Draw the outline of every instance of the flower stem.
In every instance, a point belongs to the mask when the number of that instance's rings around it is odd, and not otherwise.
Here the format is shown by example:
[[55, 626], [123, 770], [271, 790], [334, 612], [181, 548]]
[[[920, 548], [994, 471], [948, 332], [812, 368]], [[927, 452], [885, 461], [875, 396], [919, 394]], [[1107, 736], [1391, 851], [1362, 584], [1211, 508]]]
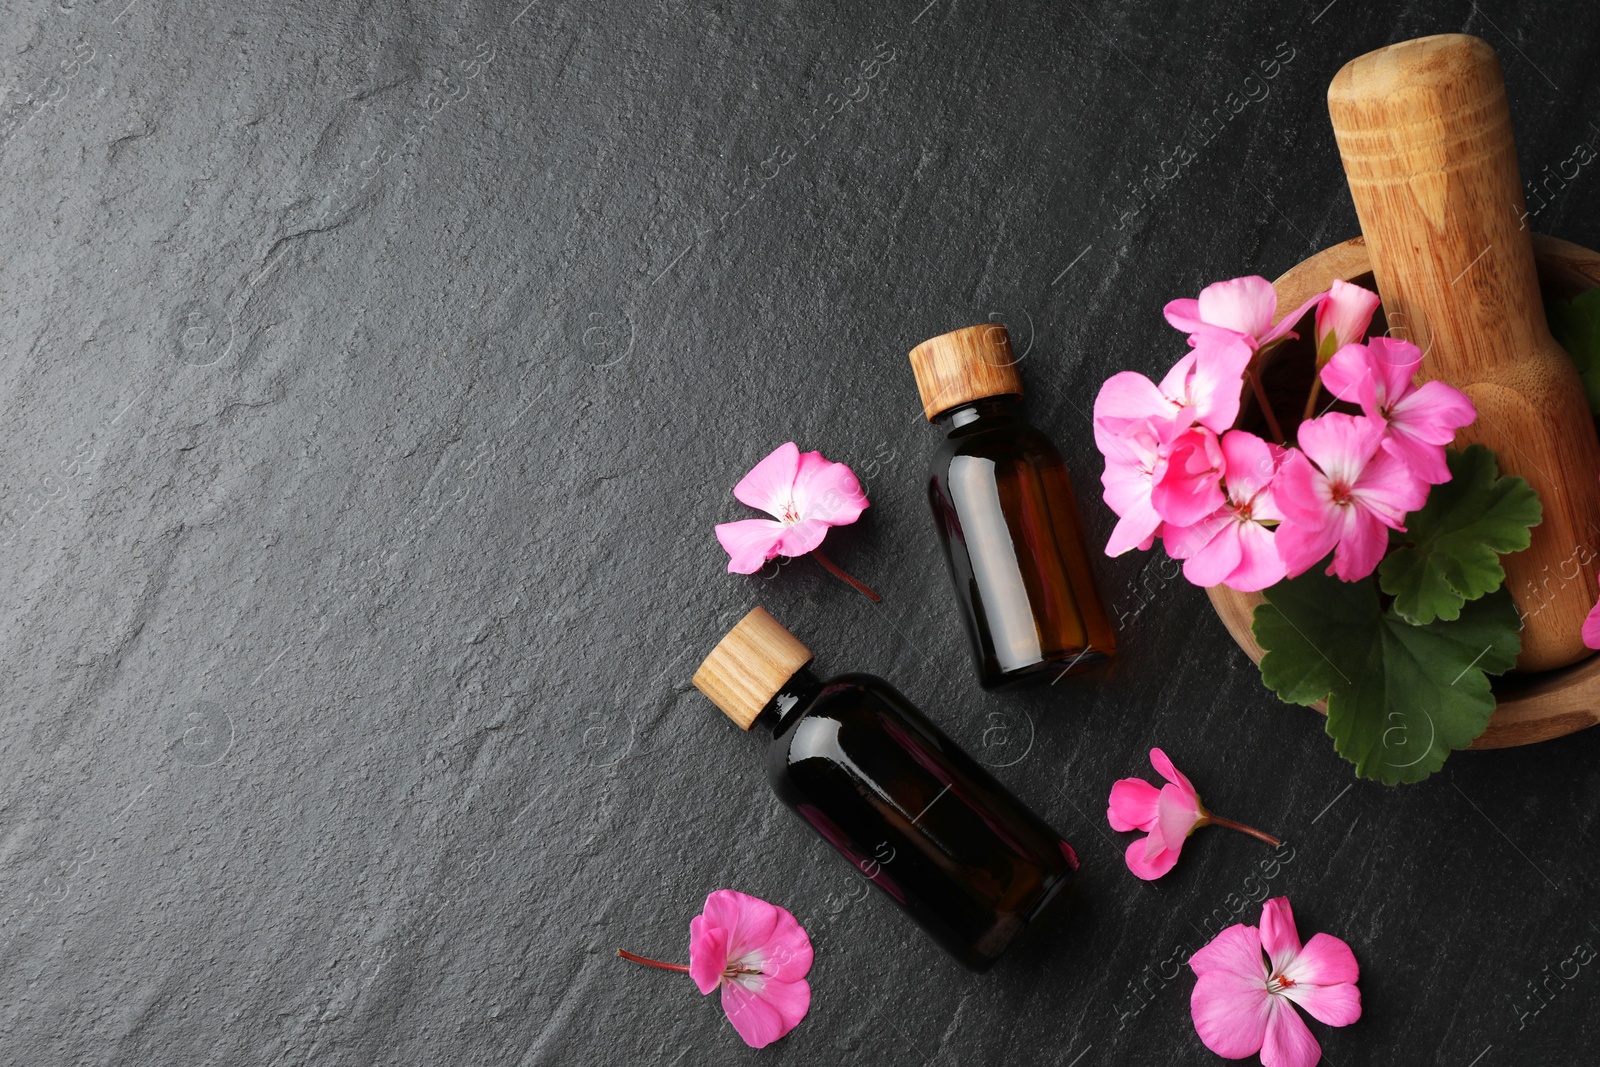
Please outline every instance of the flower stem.
[[1257, 366], [1260, 354], [1258, 351], [1252, 358], [1246, 371], [1258, 404], [1261, 409], [1273, 439], [1283, 445], [1287, 446], [1287, 439], [1282, 431], [1272, 407], [1268, 400], [1261, 382]]
[[1320, 386], [1320, 372], [1314, 377], [1313, 382], [1302, 417], [1302, 422], [1308, 421], [1312, 418], [1316, 402], [1318, 398]]
[[1274, 847], [1279, 847], [1282, 843], [1279, 839], [1247, 825], [1212, 814], [1208, 816], [1210, 822], [1217, 825], [1233, 829], [1253, 836]]
[[810, 553], [822, 567], [838, 578], [875, 603], [881, 602], [881, 597], [870, 588], [846, 572], [831, 561], [818, 550], [814, 550]]
[[618, 948], [617, 955], [625, 959], [641, 964], [665, 970], [683, 973], [689, 973], [689, 967], [685, 965], [662, 962], [644, 957]]

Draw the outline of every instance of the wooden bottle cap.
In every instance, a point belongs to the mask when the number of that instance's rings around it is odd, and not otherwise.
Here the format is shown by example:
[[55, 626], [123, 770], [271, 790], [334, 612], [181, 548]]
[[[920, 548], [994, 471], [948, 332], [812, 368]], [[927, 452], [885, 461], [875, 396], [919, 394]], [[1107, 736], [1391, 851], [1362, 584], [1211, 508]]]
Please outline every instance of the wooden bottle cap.
[[811, 651], [788, 631], [764, 608], [756, 607], [743, 617], [713, 649], [695, 672], [692, 681], [697, 688], [743, 729], [749, 730], [764, 707], [797, 672], [813, 659]]
[[946, 411], [983, 398], [1009, 394], [1021, 396], [1023, 392], [1007, 331], [1003, 325], [991, 322], [960, 329], [926, 340], [910, 351], [910, 359], [927, 418], [931, 422]]

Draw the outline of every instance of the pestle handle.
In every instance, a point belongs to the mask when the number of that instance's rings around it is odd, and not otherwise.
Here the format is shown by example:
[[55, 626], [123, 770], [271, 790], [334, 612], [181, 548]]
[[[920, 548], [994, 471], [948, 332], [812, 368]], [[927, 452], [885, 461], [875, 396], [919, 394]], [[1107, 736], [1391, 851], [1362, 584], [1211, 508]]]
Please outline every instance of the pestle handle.
[[1335, 76], [1328, 91], [1330, 116], [1392, 335], [1412, 340], [1424, 350], [1423, 374], [1459, 387], [1478, 407], [1478, 419], [1458, 436], [1458, 447], [1478, 441], [1495, 450], [1502, 471], [1526, 478], [1539, 494], [1545, 515], [1528, 550], [1506, 558], [1507, 584], [1524, 619], [1519, 669], [1544, 671], [1585, 657], [1580, 628], [1597, 595], [1594, 557], [1600, 549], [1600, 442], [1575, 367], [1551, 335], [1544, 314], [1502, 73], [1493, 49], [1481, 39], [1465, 35], [1440, 35], [1395, 44], [1349, 61]]

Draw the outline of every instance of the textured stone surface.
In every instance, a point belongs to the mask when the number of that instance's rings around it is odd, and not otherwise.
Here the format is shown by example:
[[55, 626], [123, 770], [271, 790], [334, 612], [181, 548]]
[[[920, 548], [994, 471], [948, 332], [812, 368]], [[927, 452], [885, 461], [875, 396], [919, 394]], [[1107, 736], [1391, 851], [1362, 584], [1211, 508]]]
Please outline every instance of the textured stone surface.
[[[0, 624], [0, 1059], [9, 1064], [774, 1063], [1213, 1063], [1189, 1024], [1187, 954], [1208, 914], [1254, 892], [1290, 893], [1303, 927], [1343, 935], [1362, 960], [1366, 1017], [1347, 1030], [1313, 1026], [1332, 1064], [1590, 1064], [1600, 1048], [1596, 963], [1532, 996], [1597, 929], [1600, 731], [1516, 752], [1458, 755], [1428, 783], [1395, 791], [1353, 780], [1310, 711], [1277, 705], [1195, 591], [1148, 555], [1097, 563], [1125, 648], [1111, 675], [1009, 697], [974, 687], [919, 486], [936, 434], [921, 421], [905, 350], [934, 332], [995, 317], [1014, 329], [1034, 416], [1067, 451], [1096, 543], [1108, 532], [1086, 414], [1098, 382], [1117, 368], [1161, 371], [1180, 349], [1159, 308], [1215, 277], [1279, 270], [1356, 231], [1322, 100], [1341, 61], [1389, 41], [1447, 30], [1481, 33], [1503, 56], [1526, 174], [1553, 174], [1579, 142], [1599, 143], [1600, 10], [1588, 5], [1241, 4], [810, 4], [197, 4], [158, 0], [8, 0], [0, 5], [0, 196], [4, 614]], [[734, 731], [686, 682], [708, 645], [758, 601], [815, 647], [822, 670], [868, 669], [893, 679], [1072, 840], [1086, 864], [1069, 921], [978, 978], [954, 966], [774, 801], [762, 777], [759, 740]], [[618, 962], [614, 947], [683, 959], [688, 920], [709, 890], [727, 885], [785, 903], [818, 943], [812, 1016], [758, 1058], [687, 980]], [[710, 524], [745, 515], [728, 488], [758, 457], [788, 438], [857, 467], [874, 502], [861, 524], [830, 536], [830, 554], [884, 593], [876, 608], [801, 560], [754, 579], [727, 575]], [[1140, 772], [1154, 743], [1189, 770], [1213, 808], [1290, 838], [1294, 859], [1261, 878], [1262, 844], [1207, 830], [1161, 884], [1135, 882], [1102, 815], [1110, 782]], [[1537, 229], [1600, 247], [1599, 178], [1586, 167], [1532, 219]], [[1135, 192], [1183, 143], [1196, 156], [1151, 198]]]

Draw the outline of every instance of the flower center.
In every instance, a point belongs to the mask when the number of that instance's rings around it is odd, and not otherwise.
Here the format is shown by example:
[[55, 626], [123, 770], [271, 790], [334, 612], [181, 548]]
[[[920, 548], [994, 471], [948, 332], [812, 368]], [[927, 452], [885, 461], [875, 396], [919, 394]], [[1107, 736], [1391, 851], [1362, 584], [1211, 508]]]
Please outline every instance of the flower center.
[[799, 515], [796, 506], [792, 500], [785, 503], [783, 507], [781, 519], [787, 524], [793, 524], [799, 521]]
[[1351, 487], [1346, 483], [1341, 481], [1331, 482], [1330, 489], [1331, 502], [1337, 505], [1346, 506], [1352, 502]]
[[1296, 985], [1295, 981], [1287, 977], [1285, 974], [1280, 973], [1270, 978], [1267, 984], [1267, 992], [1274, 994], [1278, 994]]

